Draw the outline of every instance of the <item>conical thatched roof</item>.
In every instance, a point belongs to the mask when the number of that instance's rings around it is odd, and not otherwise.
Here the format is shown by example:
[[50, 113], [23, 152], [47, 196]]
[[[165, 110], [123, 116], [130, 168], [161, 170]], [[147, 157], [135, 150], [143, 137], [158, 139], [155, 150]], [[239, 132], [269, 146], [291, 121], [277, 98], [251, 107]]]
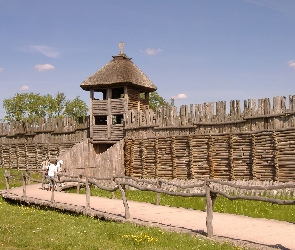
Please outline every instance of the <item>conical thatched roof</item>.
[[121, 53], [116, 56], [113, 56], [113, 58], [110, 62], [100, 69], [94, 74], [85, 80], [80, 86], [84, 90], [89, 90], [92, 88], [108, 88], [118, 84], [122, 84], [123, 83], [129, 85], [133, 85], [147, 91], [155, 91], [157, 88], [149, 79], [131, 60], [131, 58], [129, 58], [123, 53]]

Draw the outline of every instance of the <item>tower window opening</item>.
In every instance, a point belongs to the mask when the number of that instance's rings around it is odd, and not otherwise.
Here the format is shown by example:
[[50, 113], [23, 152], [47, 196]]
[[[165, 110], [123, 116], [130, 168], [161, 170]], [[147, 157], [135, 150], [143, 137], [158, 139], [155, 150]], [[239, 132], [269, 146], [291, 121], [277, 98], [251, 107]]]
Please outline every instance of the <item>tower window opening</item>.
[[107, 116], [96, 116], [94, 117], [95, 119], [95, 125], [107, 125]]
[[123, 124], [123, 114], [119, 114], [117, 115], [113, 115], [112, 118], [112, 124], [114, 125], [119, 124]]
[[94, 99], [97, 100], [104, 100], [108, 99], [106, 97], [106, 90], [104, 89], [105, 90], [95, 91], [94, 92]]
[[112, 91], [112, 99], [116, 99], [123, 98], [124, 96], [124, 87], [120, 87], [122, 88], [113, 88]]

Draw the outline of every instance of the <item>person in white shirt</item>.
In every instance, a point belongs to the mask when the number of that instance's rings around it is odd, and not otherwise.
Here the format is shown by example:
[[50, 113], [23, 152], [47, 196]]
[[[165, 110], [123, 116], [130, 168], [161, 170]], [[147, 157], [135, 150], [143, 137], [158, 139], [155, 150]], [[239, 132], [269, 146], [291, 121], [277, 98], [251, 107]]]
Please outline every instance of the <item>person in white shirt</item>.
[[56, 159], [54, 163], [56, 164], [51, 163], [48, 167], [48, 190], [50, 191], [52, 187], [51, 184], [51, 180], [54, 180], [55, 175], [56, 177], [57, 169], [57, 161]]
[[43, 160], [41, 164], [42, 178], [42, 187], [43, 191], [45, 189], [45, 185], [47, 178], [48, 173], [48, 169], [50, 162], [49, 157], [45, 157], [47, 158]]

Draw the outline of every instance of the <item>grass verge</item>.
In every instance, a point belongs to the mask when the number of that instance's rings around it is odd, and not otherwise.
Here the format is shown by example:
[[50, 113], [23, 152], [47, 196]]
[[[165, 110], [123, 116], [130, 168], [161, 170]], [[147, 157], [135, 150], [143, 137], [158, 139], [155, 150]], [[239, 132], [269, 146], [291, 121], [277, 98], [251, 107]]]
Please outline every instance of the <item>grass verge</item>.
[[[136, 226], [130, 223], [122, 223], [107, 221], [103, 221], [95, 218], [63, 212], [59, 212], [49, 208], [41, 208], [37, 206], [26, 206], [8, 202], [0, 197], [0, 249], [23, 249], [32, 250], [43, 249], [48, 250], [63, 249], [67, 250], [74, 249], [118, 249], [122, 250], [143, 249], [220, 249], [229, 250], [242, 248], [233, 246], [230, 242], [219, 243], [200, 236], [178, 233], [173, 233], [164, 231], [157, 228], [140, 226]], [[10, 182], [10, 187], [17, 187], [22, 185], [22, 171], [11, 170], [11, 174], [17, 178]], [[5, 179], [0, 177], [0, 189], [5, 189]], [[4, 169], [0, 169], [0, 176], [4, 176]]]
[[94, 218], [66, 213], [57, 212], [49, 208], [45, 209], [41, 209], [35, 206], [28, 207], [9, 203], [0, 198], [0, 249], [27, 249], [31, 250], [40, 249], [63, 249], [67, 250], [74, 249], [120, 249], [124, 250], [141, 249], [219, 249], [229, 250], [234, 249], [241, 249], [232, 245], [228, 242], [220, 243], [197, 236], [193, 236], [188, 234], [172, 233], [151, 227], [136, 226], [129, 223], [123, 223], [104, 221]]

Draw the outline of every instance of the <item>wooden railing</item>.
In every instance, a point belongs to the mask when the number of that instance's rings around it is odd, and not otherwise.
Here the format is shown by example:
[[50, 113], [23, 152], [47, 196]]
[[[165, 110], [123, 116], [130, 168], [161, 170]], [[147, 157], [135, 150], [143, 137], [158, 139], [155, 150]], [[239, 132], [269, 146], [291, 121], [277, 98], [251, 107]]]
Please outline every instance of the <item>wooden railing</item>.
[[[240, 182], [241, 184], [213, 179], [207, 177], [202, 180], [190, 180], [190, 185], [184, 185], [182, 180], [178, 180], [180, 184], [175, 183], [175, 179], [170, 181], [158, 179], [141, 179], [124, 176], [115, 176], [111, 178], [95, 178], [81, 175], [77, 176], [70, 176], [59, 173], [57, 178], [50, 180], [50, 185], [57, 188], [52, 188], [51, 193], [51, 202], [53, 205], [55, 201], [54, 196], [55, 192], [75, 186], [78, 194], [82, 184], [86, 189], [86, 204], [85, 208], [86, 212], [90, 209], [90, 184], [106, 191], [112, 192], [112, 198], [114, 198], [114, 192], [119, 189], [122, 195], [122, 198], [125, 209], [125, 218], [129, 219], [130, 215], [128, 202], [126, 196], [126, 188], [129, 187], [144, 191], [151, 191], [157, 193], [155, 204], [160, 205], [160, 195], [165, 194], [173, 196], [188, 197], [206, 197], [206, 210], [207, 214], [206, 221], [208, 237], [213, 237], [213, 209], [215, 200], [218, 195], [222, 195], [231, 200], [251, 200], [267, 202], [280, 205], [295, 205], [295, 183], [282, 184], [266, 182], [266, 185], [256, 185], [250, 182]], [[26, 199], [26, 185], [31, 182], [42, 183], [42, 189], [46, 182], [44, 176], [41, 180], [33, 179], [29, 173], [24, 173], [22, 177], [23, 179], [23, 192], [22, 199]], [[9, 179], [14, 177], [10, 175], [9, 170], [4, 173], [6, 184], [6, 192], [9, 192]], [[282, 197], [290, 199], [277, 199], [278, 194]], [[282, 195], [282, 189], [288, 191]], [[65, 184], [61, 188], [59, 184]]]

